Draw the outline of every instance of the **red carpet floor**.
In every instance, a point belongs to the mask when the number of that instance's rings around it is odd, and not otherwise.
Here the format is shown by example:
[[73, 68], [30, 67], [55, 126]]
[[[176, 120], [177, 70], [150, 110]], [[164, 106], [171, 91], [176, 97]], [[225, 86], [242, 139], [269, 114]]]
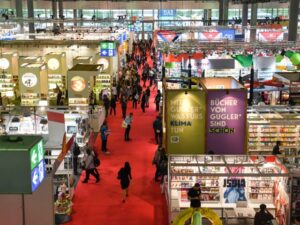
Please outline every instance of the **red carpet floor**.
[[[133, 122], [130, 134], [131, 141], [127, 142], [124, 141], [124, 130], [121, 126], [122, 119], [120, 106], [118, 103], [117, 116], [108, 116], [108, 124], [111, 134], [109, 137], [107, 146], [111, 154], [107, 155], [100, 154], [101, 161], [101, 165], [99, 170], [101, 174], [101, 181], [96, 184], [92, 176], [88, 184], [82, 184], [83, 174], [79, 183], [76, 189], [73, 201], [73, 207], [72, 222], [68, 223], [70, 225], [141, 225], [168, 225], [167, 210], [165, 197], [160, 191], [159, 183], [154, 182], [154, 176], [155, 168], [151, 164], [154, 153], [157, 147], [154, 140], [154, 133], [152, 127], [152, 123], [157, 115], [153, 101], [156, 91], [151, 93], [150, 106], [143, 114], [139, 104], [137, 109], [133, 110], [131, 101], [128, 103], [127, 114], [133, 111]], [[131, 165], [133, 179], [129, 188], [129, 196], [126, 202], [122, 203], [122, 194], [117, 174], [118, 170], [123, 166], [125, 161], [129, 161]]]

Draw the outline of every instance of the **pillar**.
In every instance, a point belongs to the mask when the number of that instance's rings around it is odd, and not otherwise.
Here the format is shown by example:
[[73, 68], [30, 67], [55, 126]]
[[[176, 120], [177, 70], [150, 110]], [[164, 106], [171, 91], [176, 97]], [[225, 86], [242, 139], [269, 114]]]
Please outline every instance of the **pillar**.
[[80, 26], [83, 26], [83, 20], [82, 22], [83, 18], [83, 10], [82, 9], [78, 9], [78, 15], [81, 21], [80, 24]]
[[299, 0], [290, 0], [289, 15], [289, 19], [288, 36], [288, 41], [293, 41], [293, 42], [297, 41], [298, 16], [299, 10]]
[[248, 20], [248, 4], [246, 3], [243, 4], [242, 13], [242, 25], [243, 27], [247, 26]]
[[[15, 0], [16, 6], [16, 14], [17, 18], [23, 19], [23, 1], [21, 0]], [[24, 33], [24, 25], [22, 21], [19, 23], [20, 27], [20, 33]]]
[[[62, 20], [64, 18], [63, 11], [63, 0], [58, 0], [58, 4], [59, 18]], [[62, 21], [60, 24], [60, 28], [63, 28], [64, 24]]]
[[[34, 11], [33, 0], [27, 0], [27, 6], [28, 14], [28, 18], [33, 20], [34, 18]], [[32, 21], [33, 22], [29, 22], [29, 33], [35, 33], [34, 22]]]
[[[57, 0], [52, 0], [52, 19], [57, 19]], [[57, 25], [56, 23], [53, 23], [53, 29], [56, 29]]]
[[257, 18], [257, 3], [253, 3], [251, 6], [251, 19], [250, 23], [251, 27], [250, 34], [250, 42], [255, 42], [256, 40], [256, 34]]
[[76, 23], [77, 17], [77, 9], [73, 9], [73, 14], [74, 24], [75, 28], [77, 25], [77, 21]]
[[230, 0], [219, 0], [219, 25], [223, 25], [227, 24], [228, 18], [229, 1]]

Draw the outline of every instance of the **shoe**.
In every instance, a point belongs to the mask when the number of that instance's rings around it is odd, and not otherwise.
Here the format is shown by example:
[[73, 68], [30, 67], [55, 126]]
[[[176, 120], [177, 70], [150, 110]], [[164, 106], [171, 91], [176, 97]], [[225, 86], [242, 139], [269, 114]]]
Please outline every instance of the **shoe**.
[[83, 181], [81, 182], [83, 183], [87, 183], [89, 182], [85, 180]]

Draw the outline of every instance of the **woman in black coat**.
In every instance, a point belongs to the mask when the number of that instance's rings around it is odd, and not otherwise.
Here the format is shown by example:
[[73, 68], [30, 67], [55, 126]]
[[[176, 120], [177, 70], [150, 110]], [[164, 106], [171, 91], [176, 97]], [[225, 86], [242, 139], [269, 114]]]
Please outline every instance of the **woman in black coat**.
[[130, 184], [130, 180], [132, 180], [131, 172], [131, 168], [129, 162], [125, 162], [124, 167], [119, 170], [118, 174], [118, 178], [120, 181], [121, 188], [123, 191], [123, 198], [122, 202], [125, 203], [126, 197], [128, 197], [128, 189]]

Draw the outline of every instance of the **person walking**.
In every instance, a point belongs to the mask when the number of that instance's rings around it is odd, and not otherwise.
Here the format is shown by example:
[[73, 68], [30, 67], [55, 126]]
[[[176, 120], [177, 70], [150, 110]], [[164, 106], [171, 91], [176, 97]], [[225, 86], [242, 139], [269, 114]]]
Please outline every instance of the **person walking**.
[[115, 96], [112, 96], [110, 102], [110, 114], [111, 116], [112, 112], [114, 112], [114, 116], [116, 116], [116, 100]]
[[145, 112], [146, 102], [146, 94], [147, 93], [143, 92], [141, 100], [141, 107], [143, 112]]
[[162, 143], [162, 120], [161, 116], [157, 116], [153, 123], [153, 127], [154, 131], [156, 144], [161, 145]]
[[114, 83], [112, 87], [112, 97], [113, 95], [116, 102], [117, 100], [118, 93], [116, 84]]
[[148, 86], [145, 92], [146, 92], [146, 106], [148, 109], [149, 105], [150, 94], [150, 90], [149, 86]]
[[129, 134], [130, 134], [131, 126], [133, 119], [133, 113], [130, 113], [129, 116], [128, 115], [125, 119], [125, 122], [127, 126], [125, 130], [124, 140], [127, 141], [131, 140], [130, 139]]
[[86, 175], [84, 181], [81, 182], [84, 183], [88, 183], [88, 181], [91, 173], [96, 179], [96, 183], [98, 183], [100, 180], [100, 176], [95, 171], [96, 168], [94, 164], [94, 156], [90, 148], [87, 148], [86, 151], [86, 153], [84, 157], [84, 166], [86, 173]]
[[156, 151], [153, 158], [152, 162], [153, 163], [151, 164], [156, 166], [155, 176], [154, 179], [155, 181], [159, 181], [159, 179], [160, 173], [159, 175], [160, 169], [160, 164], [163, 158], [163, 150], [161, 146], [159, 146]]
[[78, 166], [78, 156], [79, 156], [81, 152], [79, 147], [76, 141], [75, 141], [72, 147], [73, 161], [73, 171], [74, 175], [78, 175], [78, 170], [77, 172]]
[[156, 107], [156, 111], [159, 111], [159, 107], [161, 99], [161, 94], [160, 90], [157, 90], [157, 93], [155, 97], [155, 102], [154, 100]]
[[110, 102], [107, 95], [104, 95], [103, 98], [103, 103], [105, 110], [105, 117], [109, 116], [108, 115], [109, 110]]
[[123, 167], [119, 170], [117, 178], [120, 180], [120, 183], [123, 194], [122, 192], [122, 202], [125, 203], [125, 201], [128, 196], [128, 189], [130, 184], [130, 180], [132, 180], [131, 169], [129, 162], [125, 162], [124, 167]]
[[122, 113], [122, 118], [125, 119], [126, 115], [127, 105], [127, 101], [125, 96], [124, 95], [121, 99], [121, 103]]
[[136, 109], [137, 109], [137, 107], [139, 96], [137, 91], [136, 89], [133, 93], [132, 104], [133, 104], [133, 108]]
[[110, 153], [107, 150], [107, 141], [109, 133], [108, 127], [107, 125], [107, 121], [104, 121], [100, 129], [101, 138], [102, 142], [102, 147], [101, 149], [103, 153], [108, 154]]

